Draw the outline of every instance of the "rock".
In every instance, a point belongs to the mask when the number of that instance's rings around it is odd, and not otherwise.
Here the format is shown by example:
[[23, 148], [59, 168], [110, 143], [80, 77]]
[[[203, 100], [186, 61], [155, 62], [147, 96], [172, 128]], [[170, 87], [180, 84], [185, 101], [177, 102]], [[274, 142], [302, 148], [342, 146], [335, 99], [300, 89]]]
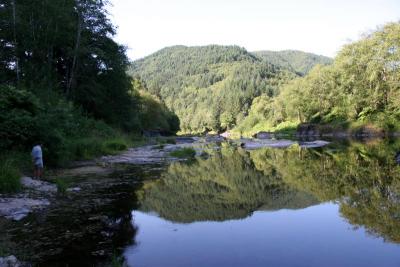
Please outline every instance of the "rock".
[[300, 136], [319, 136], [320, 134], [318, 127], [318, 125], [309, 123], [301, 123], [297, 128], [297, 135]]
[[303, 148], [313, 148], [325, 146], [326, 145], [330, 143], [322, 140], [318, 140], [310, 142], [300, 142], [298, 143], [295, 141], [280, 139], [282, 140], [274, 140], [268, 139], [264, 140], [254, 139], [242, 139], [239, 145], [243, 148], [250, 149], [256, 149], [265, 147], [278, 148], [285, 148], [290, 146], [294, 144], [298, 144]]
[[225, 133], [220, 134], [221, 137], [225, 138], [229, 138], [231, 134], [227, 131], [223, 132]]
[[261, 139], [271, 139], [273, 136], [273, 134], [269, 132], [268, 132], [260, 131], [262, 132], [258, 132], [255, 136], [256, 138]]
[[225, 137], [218, 135], [208, 135], [205, 137], [205, 141], [209, 143], [210, 142], [221, 142], [225, 141]]
[[104, 256], [105, 255], [105, 251], [103, 250], [97, 250], [99, 251], [95, 251], [91, 253], [93, 256]]
[[50, 205], [49, 201], [45, 199], [18, 198], [0, 198], [0, 216], [4, 216], [5, 218], [14, 220], [18, 221], [22, 219], [28, 215], [28, 214], [34, 210], [38, 210]]
[[57, 188], [56, 185], [44, 181], [38, 180], [33, 180], [32, 178], [28, 177], [22, 177], [21, 179], [21, 183], [23, 187], [38, 191], [43, 192], [57, 192]]
[[81, 188], [79, 187], [72, 187], [74, 188], [69, 188], [65, 191], [70, 192], [77, 192], [81, 191]]
[[316, 141], [306, 142], [300, 142], [299, 145], [303, 148], [313, 148], [322, 147], [327, 145], [331, 142], [320, 140], [314, 140]]
[[0, 267], [28, 267], [32, 265], [22, 262], [21, 262], [13, 255], [6, 257], [0, 257]]
[[194, 143], [195, 142], [197, 137], [196, 138], [194, 137], [176, 137], [175, 140], [177, 144], [192, 143]]
[[288, 147], [294, 144], [295, 144], [295, 142], [290, 140], [242, 140], [241, 147], [243, 147], [247, 149], [256, 149], [266, 147], [281, 148]]

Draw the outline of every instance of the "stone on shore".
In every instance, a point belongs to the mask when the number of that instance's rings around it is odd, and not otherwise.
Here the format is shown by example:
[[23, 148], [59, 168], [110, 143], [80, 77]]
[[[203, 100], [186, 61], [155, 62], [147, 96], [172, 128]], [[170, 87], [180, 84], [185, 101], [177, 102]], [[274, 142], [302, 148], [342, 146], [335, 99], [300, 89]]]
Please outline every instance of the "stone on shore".
[[5, 257], [0, 257], [0, 267], [28, 267], [32, 265], [22, 262], [21, 262], [13, 255]]
[[23, 187], [34, 190], [42, 192], [50, 192], [54, 193], [57, 192], [57, 188], [56, 185], [44, 181], [38, 180], [33, 180], [32, 178], [28, 177], [22, 177], [21, 179], [21, 183]]
[[34, 210], [39, 210], [51, 204], [47, 199], [35, 199], [23, 197], [14, 197], [12, 198], [0, 198], [0, 216], [17, 221], [21, 220]]

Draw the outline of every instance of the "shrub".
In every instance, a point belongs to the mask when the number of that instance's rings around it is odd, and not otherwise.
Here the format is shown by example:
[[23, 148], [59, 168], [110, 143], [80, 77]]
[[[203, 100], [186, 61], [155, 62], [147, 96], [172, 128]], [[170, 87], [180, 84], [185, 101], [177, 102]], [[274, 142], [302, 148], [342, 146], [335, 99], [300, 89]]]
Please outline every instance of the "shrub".
[[126, 140], [122, 138], [117, 138], [109, 140], [108, 140], [104, 142], [103, 146], [104, 148], [106, 153], [112, 153], [110, 154], [120, 151], [125, 150], [128, 148], [128, 144]]

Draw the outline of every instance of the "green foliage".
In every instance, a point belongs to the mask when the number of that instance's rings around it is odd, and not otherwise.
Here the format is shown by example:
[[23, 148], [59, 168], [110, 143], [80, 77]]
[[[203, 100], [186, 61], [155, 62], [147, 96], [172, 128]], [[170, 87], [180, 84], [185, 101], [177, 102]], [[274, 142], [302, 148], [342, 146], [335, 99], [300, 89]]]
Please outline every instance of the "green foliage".
[[150, 96], [140, 96], [137, 92], [138, 88], [132, 88], [131, 78], [127, 75], [126, 70], [129, 63], [125, 53], [125, 48], [114, 41], [115, 30], [108, 17], [106, 9], [109, 1], [101, 0], [92, 1], [80, 0], [51, 1], [44, 0], [39, 3], [35, 1], [3, 1], [0, 5], [0, 13], [2, 20], [0, 51], [0, 146], [1, 151], [24, 151], [27, 155], [35, 142], [43, 143], [44, 160], [46, 165], [55, 166], [77, 159], [86, 159], [103, 154], [112, 154], [125, 149], [134, 143], [120, 131], [139, 133], [146, 127], [160, 129], [173, 133], [178, 130], [179, 122], [174, 114]]
[[0, 85], [0, 129], [1, 127], [0, 136], [0, 149], [5, 149], [32, 142], [37, 130], [37, 118], [41, 108], [38, 99], [31, 93], [24, 90], [18, 90], [10, 86]]
[[187, 147], [179, 149], [170, 152], [170, 156], [178, 158], [194, 158], [196, 154], [196, 152], [193, 148]]
[[317, 65], [304, 77], [295, 79], [280, 88], [280, 94], [269, 101], [264, 99], [261, 105], [260, 100], [255, 98], [249, 112], [249, 116], [238, 125], [237, 131], [246, 132], [256, 131], [258, 125], [264, 125], [264, 128], [273, 129], [283, 122], [289, 122], [293, 124], [305, 122], [310, 122], [320, 124], [346, 124], [357, 121], [365, 125], [372, 124], [387, 131], [395, 131], [399, 129], [400, 114], [399, 110], [400, 90], [400, 50], [399, 45], [400, 23], [390, 23], [356, 42], [347, 45], [343, 48], [335, 59], [332, 65], [325, 66]]
[[165, 133], [174, 134], [179, 130], [179, 120], [177, 116], [172, 112], [155, 96], [147, 92], [148, 90], [141, 80], [135, 78], [132, 83], [133, 88], [133, 92], [137, 93], [137, 97], [139, 101], [139, 115], [140, 125], [141, 129], [146, 130], [158, 130]]
[[125, 72], [129, 62], [125, 54], [125, 48], [114, 41], [115, 30], [107, 15], [107, 1], [66, 0], [61, 4], [57, 1], [44, 0], [39, 4], [34, 1], [5, 1], [0, 7], [3, 21], [2, 38], [0, 45], [1, 58], [0, 63], [0, 84], [12, 84], [34, 93], [47, 104], [48, 97], [57, 93], [61, 94], [95, 118], [128, 130], [135, 129], [137, 119], [136, 114], [138, 109], [137, 100], [128, 94], [131, 88], [130, 79]]
[[262, 94], [273, 96], [278, 94], [278, 86], [297, 75], [273, 65], [236, 46], [223, 46], [211, 45], [203, 47], [190, 47], [178, 46], [166, 48], [150, 56], [133, 63], [130, 73], [133, 77], [139, 77], [146, 85], [145, 90], [158, 97], [179, 117], [181, 132], [198, 133], [212, 131], [216, 132], [232, 128], [246, 116], [253, 98]]
[[127, 149], [129, 144], [127, 143], [126, 139], [122, 138], [113, 138], [115, 139], [110, 139], [105, 141], [103, 145], [106, 151], [107, 150], [111, 152], [109, 153], [114, 153], [120, 151], [126, 150]]
[[273, 64], [292, 71], [302, 76], [306, 75], [315, 65], [328, 65], [332, 64], [333, 60], [331, 58], [323, 56], [305, 52], [293, 50], [285, 50], [281, 51], [258, 51], [253, 53], [260, 57]]
[[57, 178], [55, 181], [55, 183], [57, 187], [57, 193], [61, 195], [65, 195], [67, 191], [68, 185], [66, 181], [62, 178]]
[[3, 159], [0, 164], [0, 193], [5, 193], [16, 192], [20, 190], [21, 188], [20, 178], [21, 176], [15, 163], [10, 159]]

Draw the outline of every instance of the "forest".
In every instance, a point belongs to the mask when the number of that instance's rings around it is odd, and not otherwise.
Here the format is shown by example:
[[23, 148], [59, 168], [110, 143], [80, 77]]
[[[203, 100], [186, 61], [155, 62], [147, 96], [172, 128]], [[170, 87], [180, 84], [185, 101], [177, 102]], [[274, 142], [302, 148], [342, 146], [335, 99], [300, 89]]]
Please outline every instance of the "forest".
[[398, 131], [399, 127], [400, 52], [399, 45], [400, 23], [389, 23], [375, 30], [365, 34], [357, 41], [345, 45], [333, 60], [329, 58], [299, 51], [283, 51], [279, 52], [265, 51], [251, 53], [237, 46], [218, 46], [190, 47], [178, 46], [166, 48], [133, 63], [129, 71], [130, 75], [146, 84], [150, 93], [156, 95], [179, 117], [181, 133], [190, 133], [221, 132], [229, 129], [234, 133], [248, 136], [260, 131], [278, 131], [295, 130], [301, 123], [313, 123], [319, 125], [328, 125], [331, 131], [337, 129], [344, 131], [358, 129], [367, 125], [388, 132]]
[[[130, 63], [126, 55], [126, 48], [113, 40], [116, 30], [109, 18], [107, 11], [108, 0], [67, 0], [63, 1], [37, 0], [18, 1], [14, 0], [0, 0], [0, 144], [2, 164], [0, 168], [3, 177], [18, 177], [15, 168], [30, 162], [29, 152], [35, 142], [43, 143], [48, 165], [55, 166], [77, 159], [84, 159], [125, 149], [138, 139], [142, 130], [156, 128], [172, 134], [178, 130], [179, 124], [178, 118], [166, 108], [162, 102], [145, 93], [140, 83], [134, 83], [126, 71]], [[12, 182], [8, 181], [0, 187], [13, 187]]]

